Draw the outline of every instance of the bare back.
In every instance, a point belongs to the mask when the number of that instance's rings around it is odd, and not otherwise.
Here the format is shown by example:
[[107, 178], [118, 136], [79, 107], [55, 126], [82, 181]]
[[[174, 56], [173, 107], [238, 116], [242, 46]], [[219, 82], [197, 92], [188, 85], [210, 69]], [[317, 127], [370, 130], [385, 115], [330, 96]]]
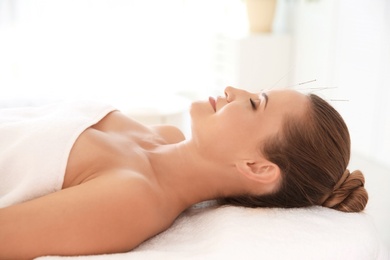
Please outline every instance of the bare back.
[[[81, 254], [95, 254], [113, 252], [121, 252], [131, 250], [145, 240], [157, 234], [170, 226], [181, 210], [170, 206], [169, 199], [164, 196], [164, 192], [158, 182], [148, 159], [147, 152], [161, 145], [180, 141], [184, 138], [180, 131], [172, 127], [164, 127], [148, 128], [128, 118], [116, 110], [109, 114], [97, 124], [87, 129], [79, 136], [70, 153], [62, 190], [34, 200], [0, 210], [0, 245], [1, 257], [7, 256], [7, 252], [14, 258], [30, 258], [46, 254], [76, 255]], [[26, 245], [20, 250], [20, 242], [22, 238]], [[10, 252], [19, 252], [12, 256]], [[15, 225], [19, 226], [15, 233]]]

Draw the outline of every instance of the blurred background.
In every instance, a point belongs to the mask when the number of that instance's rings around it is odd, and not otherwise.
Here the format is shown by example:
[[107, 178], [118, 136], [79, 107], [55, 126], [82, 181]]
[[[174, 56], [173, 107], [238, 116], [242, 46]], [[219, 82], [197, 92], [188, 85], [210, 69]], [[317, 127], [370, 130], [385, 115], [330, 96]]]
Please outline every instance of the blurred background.
[[[390, 49], [390, 0], [158, 0], [0, 0], [0, 98], [3, 103], [12, 100], [96, 99], [114, 104], [127, 113], [147, 123], [171, 123], [181, 127], [185, 133], [189, 134], [187, 110], [191, 100], [223, 94], [224, 87], [230, 85], [254, 91], [271, 88], [282, 88], [289, 87], [318, 94], [326, 99], [340, 111], [349, 126], [352, 140], [352, 151], [351, 170], [358, 168], [365, 172], [371, 200], [366, 210], [372, 215], [385, 242], [390, 248], [390, 193], [387, 188], [390, 184]], [[251, 23], [253, 17], [255, 21], [270, 18], [264, 25]]]

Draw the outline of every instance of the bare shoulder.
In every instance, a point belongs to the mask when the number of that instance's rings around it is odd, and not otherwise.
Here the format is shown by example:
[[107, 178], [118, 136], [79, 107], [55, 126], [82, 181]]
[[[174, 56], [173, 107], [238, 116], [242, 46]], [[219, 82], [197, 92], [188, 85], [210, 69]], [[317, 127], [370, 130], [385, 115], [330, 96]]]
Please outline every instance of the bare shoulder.
[[152, 127], [154, 131], [158, 134], [169, 143], [177, 143], [182, 141], [185, 140], [185, 137], [181, 130], [177, 127], [170, 125], [157, 125], [159, 126], [154, 126]]
[[90, 192], [94, 193], [100, 199], [96, 201], [96, 207], [103, 207], [99, 205], [109, 208], [108, 214], [112, 215], [112, 224], [115, 225], [114, 222], [121, 224], [121, 229], [125, 236], [132, 236], [147, 238], [165, 228], [171, 221], [170, 216], [164, 215], [165, 203], [164, 195], [158, 184], [139, 174], [126, 171], [119, 171], [112, 174], [107, 174], [103, 175], [83, 184], [89, 186]]
[[[124, 217], [122, 220], [123, 228], [127, 228], [129, 232], [136, 232], [141, 237], [148, 237], [159, 231], [171, 222], [170, 217], [163, 214], [165, 204], [164, 195], [158, 185], [141, 175], [124, 172], [118, 172], [114, 174], [107, 174], [90, 181], [91, 189], [97, 189], [93, 192], [100, 195], [98, 196], [102, 196], [98, 203], [104, 202], [107, 205], [116, 204], [112, 206], [107, 206], [118, 210], [118, 214]], [[114, 210], [113, 215], [115, 216]]]
[[[103, 175], [79, 185], [30, 201], [7, 208], [1, 209], [0, 214], [0, 259], [17, 258], [32, 258], [44, 255], [76, 255], [108, 253], [129, 251], [147, 239], [167, 228], [173, 222], [174, 217], [164, 213], [164, 205], [161, 201], [159, 192], [152, 183], [145, 179], [136, 175], [130, 175], [125, 172], [119, 172], [114, 174]], [[21, 249], [20, 244], [26, 245]]]

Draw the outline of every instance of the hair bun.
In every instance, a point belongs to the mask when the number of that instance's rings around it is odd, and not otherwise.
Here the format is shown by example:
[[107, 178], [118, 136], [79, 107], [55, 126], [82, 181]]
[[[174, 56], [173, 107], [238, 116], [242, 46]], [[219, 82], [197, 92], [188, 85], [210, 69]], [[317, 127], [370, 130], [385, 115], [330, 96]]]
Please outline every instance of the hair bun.
[[362, 211], [365, 207], [367, 203], [368, 199], [368, 195], [366, 190], [364, 187], [365, 180], [363, 175], [360, 170], [353, 171], [352, 173], [349, 173], [349, 170], [346, 170], [340, 179], [336, 184], [333, 191], [330, 195], [325, 201], [322, 205], [327, 207], [346, 212], [358, 212]]

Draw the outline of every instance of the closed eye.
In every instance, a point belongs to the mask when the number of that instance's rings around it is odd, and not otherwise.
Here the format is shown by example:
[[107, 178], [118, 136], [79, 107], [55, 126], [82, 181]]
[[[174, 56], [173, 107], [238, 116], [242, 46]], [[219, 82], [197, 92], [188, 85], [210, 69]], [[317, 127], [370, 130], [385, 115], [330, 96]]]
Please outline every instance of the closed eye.
[[258, 105], [256, 103], [252, 98], [248, 99], [250, 100], [251, 105], [253, 109], [253, 110], [257, 110]]

